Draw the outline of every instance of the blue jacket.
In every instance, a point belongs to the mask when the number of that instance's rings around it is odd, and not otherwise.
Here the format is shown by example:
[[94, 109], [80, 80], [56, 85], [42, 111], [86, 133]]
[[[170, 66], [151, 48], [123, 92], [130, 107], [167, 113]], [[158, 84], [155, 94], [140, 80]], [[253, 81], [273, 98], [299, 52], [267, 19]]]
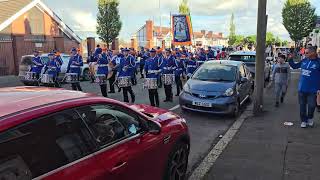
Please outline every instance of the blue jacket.
[[119, 71], [118, 77], [132, 76], [134, 71], [135, 63], [134, 58], [130, 55], [126, 57], [122, 56], [119, 56], [120, 60], [119, 64], [118, 65], [118, 73]]
[[175, 75], [176, 77], [180, 77], [183, 73], [184, 71], [185, 73], [185, 68], [182, 60], [178, 61], [179, 60], [175, 60], [176, 67], [175, 71]]
[[32, 66], [31, 71], [37, 73], [41, 73], [42, 69], [44, 66], [42, 63], [41, 58], [40, 56], [36, 56], [38, 57], [33, 57], [32, 60], [33, 65]]
[[205, 53], [201, 53], [197, 56], [199, 56], [199, 60], [202, 61], [207, 61], [208, 59], [207, 60], [207, 55]]
[[174, 74], [175, 68], [176, 68], [175, 59], [171, 54], [169, 57], [163, 59], [163, 62], [161, 66], [160, 65], [161, 69], [161, 73], [164, 74]]
[[77, 73], [79, 76], [81, 73], [81, 68], [83, 65], [83, 63], [82, 56], [78, 54], [74, 56], [71, 56], [69, 61], [67, 69], [67, 73]]
[[320, 59], [315, 60], [311, 60], [307, 58], [306, 58], [301, 61], [302, 62], [297, 63], [293, 63], [295, 62], [291, 59], [289, 61], [289, 65], [294, 69], [302, 68], [301, 69], [301, 73], [298, 90], [300, 91], [298, 92], [315, 93], [319, 90], [320, 90]]
[[146, 74], [146, 78], [157, 78], [159, 77], [160, 69], [158, 57], [154, 57], [154, 58], [151, 57], [147, 59], [144, 67]]
[[108, 73], [108, 64], [109, 62], [107, 58], [103, 57], [102, 58], [98, 60], [97, 65], [98, 63], [97, 74], [103, 74], [107, 75]]
[[45, 68], [45, 71], [47, 71], [47, 74], [51, 75], [55, 78], [57, 76], [59, 64], [56, 60], [49, 60]]
[[190, 74], [188, 75], [192, 75], [197, 68], [198, 67], [197, 64], [198, 64], [196, 60], [194, 59], [189, 60], [191, 59], [189, 59], [186, 63], [186, 71], [187, 75]]
[[61, 66], [63, 65], [63, 61], [61, 57], [62, 56], [56, 56], [55, 60], [57, 61], [59, 66], [58, 67], [58, 72], [61, 72]]
[[212, 50], [210, 50], [207, 55], [209, 59], [210, 58], [215, 58], [215, 52]]

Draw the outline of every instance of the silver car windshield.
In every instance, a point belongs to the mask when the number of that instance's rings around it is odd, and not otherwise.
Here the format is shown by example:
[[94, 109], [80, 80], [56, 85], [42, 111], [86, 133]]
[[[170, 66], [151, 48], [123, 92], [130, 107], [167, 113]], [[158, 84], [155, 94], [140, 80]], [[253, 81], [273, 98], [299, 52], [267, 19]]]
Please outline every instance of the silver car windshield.
[[234, 66], [229, 65], [213, 64], [206, 64], [202, 66], [193, 74], [192, 79], [204, 81], [235, 81], [236, 77], [236, 67]]

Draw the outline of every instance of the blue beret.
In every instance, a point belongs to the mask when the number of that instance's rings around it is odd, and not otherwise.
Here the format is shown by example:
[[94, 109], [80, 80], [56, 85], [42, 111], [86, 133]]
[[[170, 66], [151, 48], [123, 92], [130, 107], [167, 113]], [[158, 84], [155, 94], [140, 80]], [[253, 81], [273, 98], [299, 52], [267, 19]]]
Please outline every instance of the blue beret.
[[155, 53], [156, 51], [153, 47], [150, 51], [151, 53]]
[[71, 52], [77, 52], [77, 50], [74, 46], [71, 50]]

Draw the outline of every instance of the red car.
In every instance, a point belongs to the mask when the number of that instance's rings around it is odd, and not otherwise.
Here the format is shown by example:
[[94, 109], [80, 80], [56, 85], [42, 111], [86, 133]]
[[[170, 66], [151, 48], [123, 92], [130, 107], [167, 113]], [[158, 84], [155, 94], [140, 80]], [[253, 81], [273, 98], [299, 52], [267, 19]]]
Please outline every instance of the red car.
[[71, 180], [86, 179], [153, 180], [167, 179], [172, 180], [183, 180], [186, 174], [190, 144], [188, 129], [184, 119], [171, 112], [165, 110], [144, 105], [134, 105], [130, 106], [117, 101], [79, 92], [57, 89], [33, 87], [16, 87], [14, 88], [0, 88], [0, 179], [40, 179]]

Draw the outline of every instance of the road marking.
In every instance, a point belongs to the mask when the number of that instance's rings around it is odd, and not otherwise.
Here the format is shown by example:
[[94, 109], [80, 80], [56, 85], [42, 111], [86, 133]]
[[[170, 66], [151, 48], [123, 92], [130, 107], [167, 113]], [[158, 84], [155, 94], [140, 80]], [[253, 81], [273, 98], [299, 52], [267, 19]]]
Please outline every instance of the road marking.
[[177, 105], [168, 110], [173, 111], [179, 108], [180, 106], [181, 105]]
[[243, 113], [233, 124], [219, 141], [211, 150], [198, 167], [194, 170], [189, 178], [189, 180], [196, 180], [203, 179], [204, 177], [209, 171], [228, 144], [233, 138], [236, 134], [240, 128], [246, 118], [247, 120], [247, 118], [252, 115], [247, 111], [251, 109], [252, 109], [253, 105], [249, 105]]

